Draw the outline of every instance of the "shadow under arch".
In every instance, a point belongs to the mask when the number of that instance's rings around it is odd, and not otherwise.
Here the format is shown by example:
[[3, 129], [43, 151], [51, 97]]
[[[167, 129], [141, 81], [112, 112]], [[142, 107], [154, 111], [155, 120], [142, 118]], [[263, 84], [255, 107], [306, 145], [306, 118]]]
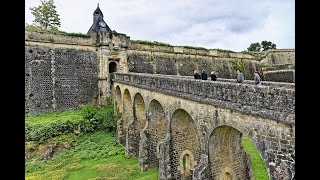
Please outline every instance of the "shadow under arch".
[[[209, 158], [210, 174], [211, 178], [216, 179], [231, 179], [229, 180], [238, 179], [254, 179], [253, 169], [251, 159], [249, 155], [245, 151], [242, 140], [243, 136], [242, 132], [235, 128], [227, 125], [223, 125], [215, 128], [211, 133], [209, 139]], [[259, 152], [260, 157], [261, 159], [261, 152]]]
[[118, 121], [117, 126], [117, 132], [118, 142], [123, 145], [125, 145], [126, 141], [126, 134], [127, 128], [129, 124], [132, 120], [133, 116], [133, 112], [132, 101], [130, 93], [128, 89], [126, 89], [124, 90], [123, 99], [123, 105], [122, 116], [120, 120]]
[[150, 103], [148, 111], [148, 126], [145, 131], [146, 137], [146, 143], [148, 144], [147, 148], [147, 163], [149, 167], [157, 167], [159, 164], [160, 153], [159, 146], [162, 141], [166, 138], [166, 132], [167, 134], [166, 127], [166, 119], [164, 109], [160, 102], [157, 100], [153, 99]]
[[[171, 168], [170, 169], [171, 177], [174, 179], [191, 179], [192, 177], [193, 170], [196, 164], [199, 163], [201, 150], [201, 147], [199, 135], [197, 127], [192, 118], [185, 110], [181, 109], [177, 109], [173, 114], [171, 118], [171, 124], [170, 122], [171, 130], [171, 142], [169, 145], [170, 151], [169, 155], [170, 159], [170, 164]], [[186, 161], [190, 162], [192, 156], [192, 163], [189, 163], [187, 167], [183, 162], [184, 156]], [[185, 157], [187, 151], [188, 157]]]
[[129, 125], [128, 131], [130, 132], [128, 137], [129, 145], [128, 150], [129, 148], [130, 155], [138, 156], [139, 152], [139, 143], [141, 138], [140, 137], [140, 133], [145, 126], [146, 124], [146, 111], [144, 99], [140, 93], [136, 93], [134, 97], [133, 110], [133, 120], [132, 124]]
[[123, 110], [122, 107], [122, 98], [121, 91], [119, 86], [116, 86], [115, 91], [115, 98], [114, 102], [116, 110], [118, 110], [121, 114]]

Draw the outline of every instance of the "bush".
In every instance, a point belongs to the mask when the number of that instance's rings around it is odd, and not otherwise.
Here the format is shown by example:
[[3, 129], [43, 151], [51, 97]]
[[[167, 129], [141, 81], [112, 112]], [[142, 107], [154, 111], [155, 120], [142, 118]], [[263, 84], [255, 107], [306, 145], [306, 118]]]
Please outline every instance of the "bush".
[[118, 118], [120, 118], [121, 114], [114, 112], [114, 108], [109, 99], [108, 101], [108, 105], [104, 107], [98, 107], [93, 104], [87, 104], [80, 109], [76, 110], [56, 112], [45, 113], [40, 115], [35, 115], [26, 117], [25, 130], [25, 137], [26, 141], [35, 141], [39, 143], [42, 143], [48, 139], [59, 135], [68, 133], [72, 133], [76, 131], [80, 128], [81, 132], [92, 132], [97, 130], [101, 130], [111, 132], [115, 132]]

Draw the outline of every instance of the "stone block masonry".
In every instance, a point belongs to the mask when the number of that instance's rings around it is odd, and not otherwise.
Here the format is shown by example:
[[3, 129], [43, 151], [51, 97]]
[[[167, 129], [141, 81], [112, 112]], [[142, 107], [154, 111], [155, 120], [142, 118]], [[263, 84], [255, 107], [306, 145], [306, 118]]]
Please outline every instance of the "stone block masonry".
[[97, 55], [94, 51], [73, 48], [53, 47], [47, 47], [42, 45], [28, 44], [25, 48], [25, 114], [37, 114], [57, 110], [65, 110], [78, 108], [82, 105], [88, 103], [94, 103], [98, 93], [98, 74]]
[[[133, 148], [139, 151], [139, 164], [142, 170], [146, 170], [151, 167], [157, 162], [159, 166], [159, 179], [163, 180], [174, 179], [196, 179], [201, 180], [208, 179], [254, 179], [251, 162], [242, 145], [242, 134], [246, 135], [258, 150], [267, 169], [270, 179], [274, 180], [291, 179], [295, 176], [295, 141], [294, 90], [291, 83], [278, 85], [274, 83], [261, 87], [249, 84], [240, 85], [235, 83], [205, 81], [162, 75], [157, 75], [130, 73], [114, 73], [113, 90], [119, 89], [117, 103], [130, 104], [137, 107], [144, 102], [145, 108], [134, 108], [134, 112], [123, 107], [122, 123], [131, 120], [131, 124], [126, 128], [118, 128], [118, 134], [126, 134], [126, 147], [129, 151]], [[142, 121], [140, 114], [145, 114], [145, 128], [131, 126]], [[139, 149], [135, 148], [137, 139], [131, 132], [140, 131]], [[132, 97], [139, 96], [140, 101], [135, 101], [134, 98], [125, 98], [128, 93]], [[149, 132], [156, 127], [159, 131]]]

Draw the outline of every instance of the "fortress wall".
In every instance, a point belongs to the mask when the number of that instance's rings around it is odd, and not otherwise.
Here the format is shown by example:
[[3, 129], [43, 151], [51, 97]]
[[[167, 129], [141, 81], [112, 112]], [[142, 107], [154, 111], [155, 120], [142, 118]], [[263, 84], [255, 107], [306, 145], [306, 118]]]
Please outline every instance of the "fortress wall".
[[262, 59], [261, 62], [263, 74], [263, 77], [265, 80], [279, 82], [287, 82], [294, 83], [295, 81], [295, 50], [293, 49], [272, 49], [274, 50], [269, 50]]
[[261, 61], [261, 63], [266, 64], [271, 64], [269, 65], [278, 64], [295, 64], [295, 50], [293, 49], [272, 49], [267, 52]]
[[97, 55], [94, 48], [90, 47], [36, 42], [26, 42], [25, 49], [25, 114], [37, 114], [57, 110], [61, 110], [74, 109], [86, 103], [94, 102], [98, 94], [98, 68]]
[[[205, 70], [209, 75], [211, 71], [215, 71], [218, 75], [218, 77], [231, 79], [236, 78], [236, 69], [241, 69], [244, 74], [245, 79], [252, 80], [254, 70], [258, 70], [260, 72], [262, 80], [281, 82], [294, 82], [294, 71], [289, 66], [290, 71], [283, 71], [284, 65], [295, 63], [295, 49], [274, 49], [270, 50], [265, 53], [257, 53], [253, 55], [241, 53], [224, 52], [219, 50], [209, 49], [189, 48], [177, 46], [164, 46], [143, 44], [131, 41], [128, 52], [129, 72], [160, 74], [175, 75], [192, 76], [195, 69], [199, 71]], [[277, 68], [279, 65], [279, 71], [269, 71], [260, 67], [273, 68]]]
[[188, 76], [193, 76], [193, 71], [195, 70], [202, 71], [204, 68], [209, 76], [211, 71], [215, 71], [219, 77], [224, 78], [236, 78], [236, 70], [241, 69], [244, 74], [245, 79], [253, 79], [253, 73], [255, 69], [261, 71], [259, 61], [247, 58], [240, 58], [240, 54], [237, 58], [235, 53], [233, 57], [207, 55], [194, 54], [190, 53], [186, 54], [179, 53], [169, 52], [169, 47], [163, 47], [168, 49], [164, 51], [156, 50], [158, 51], [136, 50], [128, 49], [128, 60], [129, 72], [143, 73], [158, 74], [175, 75]]
[[90, 38], [77, 37], [62, 35], [57, 34], [47, 33], [32, 31], [25, 31], [25, 41], [39, 42], [43, 42], [59, 44], [81, 45], [84, 46], [91, 46], [95, 44], [95, 42]]

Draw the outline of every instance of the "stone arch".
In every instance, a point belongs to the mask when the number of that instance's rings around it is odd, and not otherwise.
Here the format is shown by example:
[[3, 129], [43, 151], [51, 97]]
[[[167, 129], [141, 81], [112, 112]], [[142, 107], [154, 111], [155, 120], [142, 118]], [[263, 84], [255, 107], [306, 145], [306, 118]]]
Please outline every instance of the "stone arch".
[[122, 98], [121, 91], [119, 86], [116, 86], [115, 93], [115, 106], [118, 111], [122, 113], [123, 109], [122, 108]]
[[154, 99], [153, 99], [150, 103], [148, 111], [148, 126], [145, 132], [147, 139], [148, 148], [147, 152], [148, 155], [147, 160], [149, 167], [157, 167], [159, 164], [160, 153], [159, 148], [160, 143], [165, 139], [166, 135], [166, 119], [164, 109], [160, 102]]
[[[174, 179], [191, 179], [193, 171], [194, 166], [200, 161], [201, 147], [199, 135], [197, 127], [192, 118], [185, 110], [181, 109], [177, 109], [173, 114], [171, 118], [170, 128], [171, 130], [171, 134], [172, 138], [169, 146], [170, 150], [170, 165], [171, 177]], [[181, 168], [179, 159], [184, 152], [190, 152], [189, 155], [193, 154], [193, 164], [192, 162], [193, 167], [190, 167], [190, 173], [187, 177], [186, 174], [181, 174]]]
[[235, 174], [232, 169], [228, 166], [226, 166], [222, 171], [220, 174], [219, 179], [220, 180], [236, 180], [236, 178]]
[[191, 151], [187, 150], [184, 150], [181, 154], [179, 160], [179, 165], [178, 170], [180, 170], [182, 175], [182, 176], [187, 177], [191, 175], [191, 171], [196, 164], [195, 160], [194, 162], [194, 157]]
[[137, 156], [139, 152], [139, 143], [141, 138], [140, 137], [140, 133], [145, 126], [146, 124], [146, 111], [144, 99], [140, 93], [137, 93], [134, 97], [134, 106], [133, 117], [134, 119], [132, 125], [132, 132], [128, 138], [130, 142], [130, 155], [134, 155]]
[[132, 101], [130, 93], [128, 89], [125, 89], [123, 95], [123, 110], [122, 117], [119, 124], [118, 125], [118, 135], [119, 143], [123, 145], [125, 144], [126, 140], [126, 134], [127, 128], [129, 124], [132, 120], [133, 116], [133, 112]]
[[231, 178], [231, 180], [236, 179], [253, 179], [253, 173], [251, 161], [250, 156], [246, 154], [246, 153], [242, 145], [242, 133], [238, 130], [230, 126], [224, 125], [215, 128], [211, 133], [209, 139], [209, 163], [212, 179]]

